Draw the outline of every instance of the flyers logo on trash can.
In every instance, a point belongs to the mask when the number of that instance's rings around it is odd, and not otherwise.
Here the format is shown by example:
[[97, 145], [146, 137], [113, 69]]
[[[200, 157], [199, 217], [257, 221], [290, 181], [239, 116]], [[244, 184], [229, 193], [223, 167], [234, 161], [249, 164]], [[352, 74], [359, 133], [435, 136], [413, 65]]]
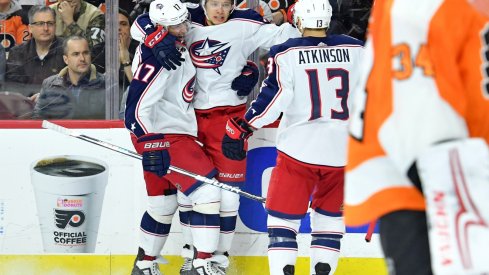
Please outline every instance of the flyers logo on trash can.
[[55, 226], [61, 229], [65, 229], [68, 225], [72, 227], [78, 227], [82, 225], [84, 223], [85, 219], [85, 215], [82, 211], [70, 210], [66, 210], [54, 209], [55, 213]]

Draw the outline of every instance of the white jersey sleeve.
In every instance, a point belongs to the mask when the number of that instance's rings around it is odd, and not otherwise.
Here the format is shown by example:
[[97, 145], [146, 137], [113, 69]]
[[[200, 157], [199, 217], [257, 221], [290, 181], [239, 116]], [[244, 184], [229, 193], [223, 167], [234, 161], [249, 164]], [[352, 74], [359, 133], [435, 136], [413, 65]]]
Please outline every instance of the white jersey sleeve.
[[280, 44], [286, 41], [290, 38], [296, 38], [301, 36], [301, 35], [297, 28], [288, 23], [285, 23], [279, 26], [272, 24], [265, 24], [260, 26], [255, 33], [251, 36], [251, 40], [249, 43], [256, 45], [268, 51], [272, 46]]

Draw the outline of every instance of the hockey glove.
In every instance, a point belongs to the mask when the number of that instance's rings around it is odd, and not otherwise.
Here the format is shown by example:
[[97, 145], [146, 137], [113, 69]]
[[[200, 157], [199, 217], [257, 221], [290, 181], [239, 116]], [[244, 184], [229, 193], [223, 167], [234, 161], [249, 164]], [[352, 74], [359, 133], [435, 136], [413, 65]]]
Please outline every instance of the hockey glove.
[[223, 153], [227, 158], [238, 161], [243, 160], [246, 156], [246, 152], [245, 148], [248, 138], [252, 135], [253, 131], [252, 127], [242, 118], [234, 117], [236, 118], [229, 119], [226, 124], [226, 133], [224, 136], [222, 143], [222, 149]]
[[251, 92], [258, 81], [259, 75], [259, 70], [257, 66], [254, 62], [247, 61], [247, 65], [245, 65], [240, 75], [234, 79], [231, 85], [231, 88], [236, 91], [238, 96], [247, 96]]
[[138, 152], [142, 152], [142, 160], [143, 170], [154, 173], [160, 177], [166, 175], [170, 166], [170, 156], [168, 150], [170, 146], [170, 142], [165, 139], [163, 134], [150, 133], [142, 136], [137, 139], [136, 149]]
[[170, 70], [175, 70], [184, 60], [181, 56], [180, 51], [176, 48], [175, 43], [177, 38], [164, 30], [162, 26], [159, 26], [156, 31], [146, 37], [144, 44], [152, 50], [153, 54], [157, 60], [165, 69]]

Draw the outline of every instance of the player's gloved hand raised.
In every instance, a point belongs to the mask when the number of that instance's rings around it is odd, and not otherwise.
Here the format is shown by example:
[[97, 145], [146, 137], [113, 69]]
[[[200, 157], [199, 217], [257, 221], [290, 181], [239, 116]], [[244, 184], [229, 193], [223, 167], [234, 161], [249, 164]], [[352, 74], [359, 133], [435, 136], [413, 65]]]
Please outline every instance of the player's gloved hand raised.
[[163, 134], [149, 133], [138, 138], [136, 146], [136, 150], [142, 154], [142, 160], [143, 170], [154, 173], [161, 177], [167, 174], [170, 164], [171, 159], [168, 150], [170, 146], [170, 142], [166, 140]]
[[151, 34], [146, 37], [144, 44], [152, 50], [153, 54], [157, 60], [165, 69], [170, 70], [175, 70], [179, 66], [180, 66], [185, 59], [182, 58], [180, 51], [176, 47], [175, 43], [177, 39], [176, 37], [168, 33], [162, 26], [158, 26], [157, 30]]
[[246, 156], [246, 152], [245, 148], [247, 144], [247, 139], [252, 135], [253, 131], [252, 127], [242, 118], [234, 117], [236, 118], [229, 119], [226, 124], [226, 133], [223, 139], [222, 144], [222, 150], [224, 155], [228, 158], [234, 160], [243, 160]]
[[251, 92], [258, 81], [259, 75], [259, 70], [256, 64], [251, 61], [247, 61], [247, 65], [244, 66], [240, 75], [234, 79], [231, 85], [231, 88], [236, 91], [238, 96], [247, 96]]

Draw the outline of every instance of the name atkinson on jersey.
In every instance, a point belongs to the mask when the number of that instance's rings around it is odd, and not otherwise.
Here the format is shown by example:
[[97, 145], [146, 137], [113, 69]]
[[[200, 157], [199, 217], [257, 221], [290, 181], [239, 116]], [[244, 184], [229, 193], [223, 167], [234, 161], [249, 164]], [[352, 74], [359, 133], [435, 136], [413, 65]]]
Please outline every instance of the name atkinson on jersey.
[[319, 48], [317, 49], [307, 49], [299, 50], [298, 59], [299, 64], [321, 63], [334, 62], [341, 62], [345, 63], [350, 62], [350, 54], [349, 49], [345, 48]]

